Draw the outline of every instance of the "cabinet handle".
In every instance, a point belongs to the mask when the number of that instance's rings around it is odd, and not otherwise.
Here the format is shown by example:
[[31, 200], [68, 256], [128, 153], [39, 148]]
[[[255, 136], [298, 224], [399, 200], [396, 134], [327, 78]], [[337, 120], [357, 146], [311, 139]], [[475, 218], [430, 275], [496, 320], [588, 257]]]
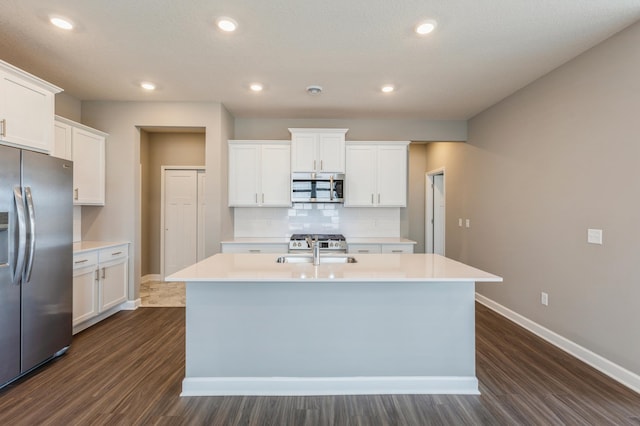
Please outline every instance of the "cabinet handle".
[[100, 278], [105, 279], [106, 277], [106, 269], [104, 266], [102, 269], [102, 277]]
[[262, 202], [264, 205], [265, 200], [264, 202], [265, 199], [264, 198], [264, 193], [262, 193]]
[[79, 198], [79, 188], [75, 188], [74, 191], [74, 200], [78, 200]]
[[261, 253], [261, 250], [259, 249], [250, 249], [249, 252], [252, 253]]
[[360, 249], [359, 248], [358, 253], [369, 253], [369, 250], [367, 249]]
[[403, 253], [403, 250], [392, 250], [392, 253]]
[[259, 194], [255, 193], [255, 202], [257, 205], [258, 201], [258, 195]]
[[316, 170], [316, 160], [314, 160], [313, 163], [313, 170]]
[[6, 119], [2, 119], [1, 121], [0, 119], [0, 123], [2, 127], [2, 132], [1, 130], [0, 136], [6, 137], [6, 128], [7, 124], [6, 123]]
[[378, 192], [378, 203], [379, 205], [381, 201], [380, 197], [380, 195]]
[[322, 172], [323, 168], [323, 160], [320, 160], [320, 169]]
[[80, 264], [88, 262], [88, 259], [82, 259], [84, 260], [80, 260], [73, 262], [76, 264]]
[[99, 281], [99, 269], [96, 269], [95, 272], [95, 281]]
[[371, 203], [373, 206], [374, 202], [374, 195], [372, 192], [371, 197]]
[[122, 254], [122, 251], [117, 251], [119, 252], [115, 252], [110, 255], [114, 256]]

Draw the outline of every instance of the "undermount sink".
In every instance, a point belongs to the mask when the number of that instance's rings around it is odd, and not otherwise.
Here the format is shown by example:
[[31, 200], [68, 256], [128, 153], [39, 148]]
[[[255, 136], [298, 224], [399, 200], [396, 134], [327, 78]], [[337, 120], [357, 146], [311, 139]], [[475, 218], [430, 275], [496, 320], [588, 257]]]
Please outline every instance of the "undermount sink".
[[[281, 256], [277, 258], [276, 263], [313, 263], [313, 256], [309, 255], [290, 255], [286, 256]], [[348, 256], [335, 256], [337, 255], [323, 256], [321, 255], [319, 259], [321, 264], [332, 263], [357, 263], [357, 261], [354, 257]]]

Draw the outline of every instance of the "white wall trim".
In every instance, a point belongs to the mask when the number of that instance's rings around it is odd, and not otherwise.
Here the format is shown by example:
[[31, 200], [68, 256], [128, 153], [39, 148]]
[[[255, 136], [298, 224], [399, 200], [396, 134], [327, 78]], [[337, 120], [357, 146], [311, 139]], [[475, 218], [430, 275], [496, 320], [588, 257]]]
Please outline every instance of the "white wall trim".
[[162, 276], [159, 274], [148, 274], [142, 277], [141, 278], [141, 283], [146, 283], [152, 281], [161, 281]]
[[121, 310], [135, 310], [139, 307], [141, 306], [141, 299], [139, 298], [134, 300], [129, 300], [121, 304], [120, 307]]
[[640, 394], [640, 375], [634, 373], [591, 351], [542, 326], [527, 318], [476, 292], [476, 300], [480, 303], [524, 328], [559, 348], [596, 369], [634, 391]]
[[396, 377], [186, 377], [182, 383], [182, 396], [265, 395], [273, 396], [334, 395], [407, 394], [464, 394], [479, 395], [478, 382], [475, 376], [453, 377], [401, 377]]

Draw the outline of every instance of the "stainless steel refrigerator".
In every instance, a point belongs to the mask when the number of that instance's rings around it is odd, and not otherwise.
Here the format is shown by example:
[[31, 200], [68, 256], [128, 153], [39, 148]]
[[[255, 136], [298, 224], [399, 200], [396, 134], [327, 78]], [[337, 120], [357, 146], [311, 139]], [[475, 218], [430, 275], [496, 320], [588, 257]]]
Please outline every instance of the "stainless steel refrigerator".
[[72, 162], [25, 150], [0, 145], [0, 388], [45, 362], [65, 352], [71, 343], [72, 335], [72, 236], [73, 219]]

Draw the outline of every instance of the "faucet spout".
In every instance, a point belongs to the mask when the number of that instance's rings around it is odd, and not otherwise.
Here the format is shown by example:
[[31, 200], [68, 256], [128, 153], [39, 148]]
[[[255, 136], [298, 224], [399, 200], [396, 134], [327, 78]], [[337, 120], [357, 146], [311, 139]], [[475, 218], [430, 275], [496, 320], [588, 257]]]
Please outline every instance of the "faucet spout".
[[316, 235], [315, 240], [313, 240], [309, 237], [305, 238], [308, 245], [312, 250], [313, 258], [313, 265], [316, 266], [320, 264], [320, 245], [318, 241]]

